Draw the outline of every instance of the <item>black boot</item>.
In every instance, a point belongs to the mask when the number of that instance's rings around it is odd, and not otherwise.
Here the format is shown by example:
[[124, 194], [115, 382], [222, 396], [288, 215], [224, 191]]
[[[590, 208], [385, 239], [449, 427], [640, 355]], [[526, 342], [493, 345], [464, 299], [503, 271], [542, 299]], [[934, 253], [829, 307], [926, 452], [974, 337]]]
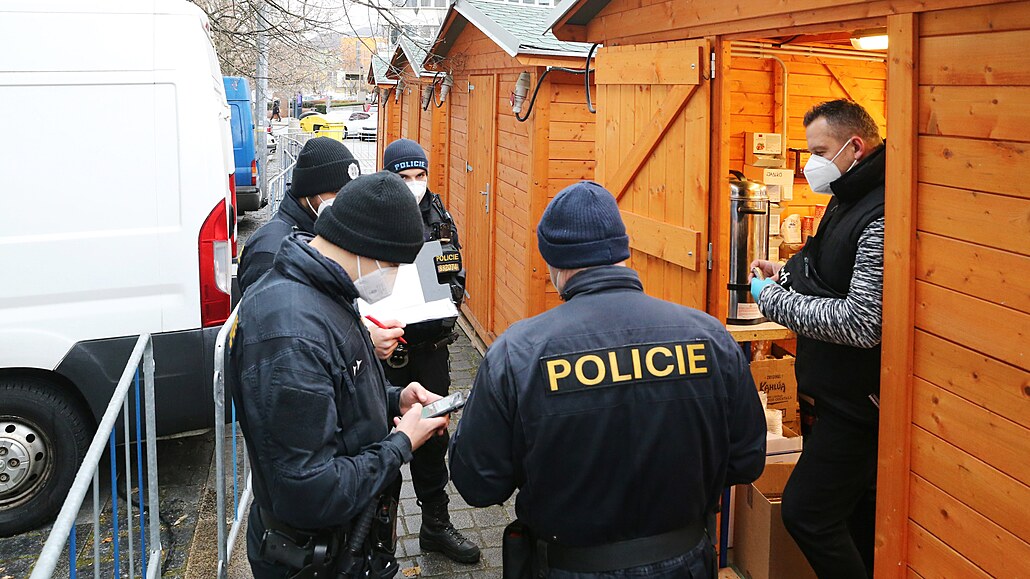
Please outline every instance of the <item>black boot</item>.
[[419, 543], [422, 550], [438, 552], [455, 561], [462, 563], [477, 563], [480, 558], [480, 548], [461, 534], [451, 523], [448, 511], [448, 500], [445, 496], [442, 500], [420, 504], [422, 508], [422, 522], [419, 537]]

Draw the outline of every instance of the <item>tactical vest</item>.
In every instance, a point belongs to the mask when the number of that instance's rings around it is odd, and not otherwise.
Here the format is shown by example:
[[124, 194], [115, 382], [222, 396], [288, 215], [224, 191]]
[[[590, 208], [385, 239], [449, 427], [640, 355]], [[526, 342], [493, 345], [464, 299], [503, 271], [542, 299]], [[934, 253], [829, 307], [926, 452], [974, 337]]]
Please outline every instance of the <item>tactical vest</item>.
[[[451, 291], [451, 299], [459, 309], [465, 293], [465, 274], [460, 252], [461, 247], [457, 230], [452, 217], [446, 209], [439, 195], [426, 191], [429, 198], [428, 209], [422, 212], [425, 241], [440, 241], [445, 256], [456, 256], [456, 261], [451, 261], [447, 264], [451, 266], [456, 263], [457, 267], [438, 268], [438, 282], [449, 284]], [[453, 321], [448, 322], [438, 321], [409, 324], [405, 329], [405, 337], [411, 346], [437, 341], [451, 333], [454, 325]], [[449, 271], [440, 273], [441, 268]]]

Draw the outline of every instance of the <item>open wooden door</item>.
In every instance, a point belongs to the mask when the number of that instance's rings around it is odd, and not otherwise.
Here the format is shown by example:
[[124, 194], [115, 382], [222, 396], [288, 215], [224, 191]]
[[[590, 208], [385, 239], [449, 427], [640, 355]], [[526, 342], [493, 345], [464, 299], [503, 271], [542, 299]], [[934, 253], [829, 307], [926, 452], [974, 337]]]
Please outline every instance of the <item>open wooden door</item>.
[[467, 231], [463, 245], [467, 276], [468, 308], [472, 314], [472, 322], [481, 336], [492, 336], [493, 322], [492, 316], [493, 242], [491, 219], [493, 214], [491, 206], [495, 190], [495, 158], [496, 80], [493, 75], [472, 75], [469, 80], [468, 138], [466, 168], [466, 201]]
[[596, 179], [617, 197], [630, 236], [631, 254], [630, 265], [640, 273], [647, 294], [704, 310], [706, 301], [710, 159], [710, 87], [701, 74], [707, 75], [709, 47], [707, 41], [691, 41], [608, 47], [599, 50], [596, 63], [597, 100], [598, 106]]

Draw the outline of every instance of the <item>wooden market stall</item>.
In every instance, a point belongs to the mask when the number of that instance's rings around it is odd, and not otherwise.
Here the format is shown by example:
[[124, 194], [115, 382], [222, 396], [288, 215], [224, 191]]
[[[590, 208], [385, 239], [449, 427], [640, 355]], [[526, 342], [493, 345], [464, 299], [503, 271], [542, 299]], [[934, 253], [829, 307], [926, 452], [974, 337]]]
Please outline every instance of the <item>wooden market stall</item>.
[[[594, 117], [587, 108], [585, 76], [548, 68], [584, 69], [590, 45], [562, 42], [544, 32], [550, 8], [476, 0], [457, 0], [450, 8], [429, 55], [430, 66], [453, 84], [446, 102], [450, 112], [446, 137], [448, 160], [447, 204], [462, 233], [468, 297], [462, 309], [481, 339], [489, 343], [513, 322], [541, 312], [560, 302], [549, 281], [548, 272], [536, 248], [535, 225], [549, 200], [560, 190], [578, 180], [594, 178]], [[526, 72], [529, 90], [519, 122], [512, 110], [511, 97], [519, 76]], [[535, 91], [536, 103], [529, 105]]]
[[386, 144], [400, 137], [400, 122], [399, 107], [391, 106], [389, 100], [394, 94], [397, 83], [397, 75], [389, 75], [390, 64], [377, 54], [372, 56], [367, 79], [368, 84], [373, 87], [374, 98], [372, 104], [377, 108], [377, 150], [375, 166], [381, 169], [381, 161]]
[[[981, 0], [894, 1], [824, 0], [781, 2], [698, 0], [569, 0], [551, 22], [558, 39], [605, 43], [597, 57], [597, 178], [617, 195], [634, 238], [633, 266], [642, 272], [647, 292], [725, 316], [729, 206], [727, 172], [744, 164], [744, 133], [785, 130], [789, 147], [805, 147], [800, 117], [810, 104], [837, 97], [850, 97], [868, 107], [888, 137], [884, 311], [876, 577], [1030, 577], [1030, 460], [1030, 363], [1027, 358], [1030, 323], [1030, 293], [1022, 281], [1030, 276], [1030, 128], [1030, 71], [1024, 49], [1030, 42], [1030, 3]], [[881, 61], [863, 52], [849, 53], [842, 41], [871, 30], [887, 34], [890, 47]], [[797, 181], [793, 203], [798, 212], [808, 212], [822, 201]], [[701, 257], [711, 247], [711, 266]]]

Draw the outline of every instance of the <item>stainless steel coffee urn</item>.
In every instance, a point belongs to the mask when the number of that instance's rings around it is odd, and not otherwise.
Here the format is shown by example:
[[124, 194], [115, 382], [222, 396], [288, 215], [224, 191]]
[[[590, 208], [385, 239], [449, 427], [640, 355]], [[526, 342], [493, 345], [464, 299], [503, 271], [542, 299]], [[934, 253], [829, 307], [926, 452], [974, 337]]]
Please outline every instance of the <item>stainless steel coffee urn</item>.
[[754, 259], [768, 259], [769, 201], [765, 185], [746, 179], [742, 173], [731, 170], [730, 185], [730, 212], [731, 216], [729, 260], [729, 294], [727, 324], [756, 324], [766, 321], [750, 293], [750, 286], [748, 282], [749, 266]]

